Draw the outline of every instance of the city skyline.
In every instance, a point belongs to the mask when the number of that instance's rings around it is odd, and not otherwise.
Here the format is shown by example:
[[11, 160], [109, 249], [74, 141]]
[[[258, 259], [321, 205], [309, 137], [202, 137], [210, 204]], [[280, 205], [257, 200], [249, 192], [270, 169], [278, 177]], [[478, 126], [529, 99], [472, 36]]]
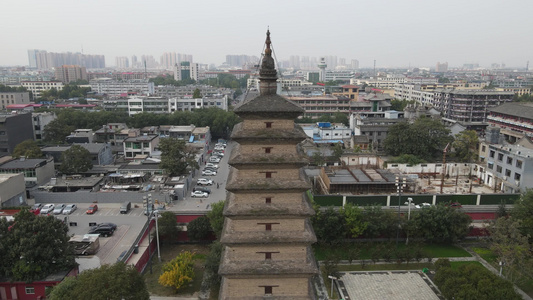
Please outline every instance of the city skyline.
[[195, 62], [218, 65], [224, 62], [226, 55], [247, 55], [259, 57], [263, 49], [256, 47], [268, 26], [276, 42], [273, 47], [278, 60], [289, 60], [290, 56], [310, 57], [333, 56], [346, 59], [348, 64], [353, 58], [358, 60], [361, 68], [372, 67], [375, 59], [377, 67], [435, 67], [437, 62], [448, 62], [450, 68], [461, 66], [466, 63], [475, 63], [487, 68], [493, 63], [504, 64], [508, 67], [525, 68], [527, 61], [533, 61], [533, 40], [528, 37], [528, 28], [533, 28], [533, 21], [529, 16], [533, 3], [525, 1], [508, 1], [504, 8], [497, 1], [452, 1], [433, 3], [426, 1], [375, 1], [371, 3], [359, 1], [329, 1], [327, 7], [320, 1], [293, 2], [271, 1], [272, 5], [257, 8], [242, 0], [236, 0], [226, 3], [211, 1], [179, 3], [161, 0], [152, 2], [122, 1], [107, 2], [100, 0], [82, 3], [59, 0], [44, 2], [32, 0], [24, 0], [4, 4], [5, 14], [0, 23], [4, 29], [0, 34], [1, 40], [9, 42], [9, 46], [0, 49], [0, 65], [28, 65], [28, 49], [40, 49], [52, 52], [82, 52], [86, 54], [105, 55], [107, 67], [115, 65], [115, 57], [151, 55], [157, 60], [165, 52], [193, 54]]

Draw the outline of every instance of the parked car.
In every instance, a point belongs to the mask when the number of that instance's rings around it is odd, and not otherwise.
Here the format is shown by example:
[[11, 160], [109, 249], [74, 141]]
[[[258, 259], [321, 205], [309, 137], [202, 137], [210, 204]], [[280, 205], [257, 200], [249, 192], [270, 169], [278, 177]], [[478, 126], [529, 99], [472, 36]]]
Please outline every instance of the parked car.
[[86, 213], [89, 214], [94, 214], [98, 209], [98, 208], [97, 204], [91, 204], [87, 210]]
[[66, 206], [63, 210], [63, 214], [65, 215], [70, 214], [76, 210], [77, 208], [76, 204], [70, 204]]
[[219, 151], [215, 152], [214, 153], [213, 151], [212, 156], [219, 157], [219, 158], [224, 157], [224, 153]]
[[34, 213], [35, 214], [39, 214], [43, 205], [41, 203], [37, 203], [35, 204], [34, 204], [30, 210], [30, 212]]
[[199, 191], [204, 192], [210, 194], [211, 192], [212, 191], [208, 188], [196, 186], [197, 187], [194, 187], [193, 191]]
[[191, 197], [195, 197], [206, 198], [210, 195], [208, 193], [200, 191], [195, 191], [191, 193]]
[[205, 167], [209, 167], [217, 169], [219, 168], [219, 165], [218, 164], [210, 163], [206, 163]]
[[213, 181], [209, 179], [204, 178], [200, 178], [197, 180], [197, 184], [200, 185], [212, 185], [213, 183]]
[[462, 205], [458, 202], [452, 202], [452, 203], [445, 205], [447, 206], [451, 206], [453, 208], [462, 208]]
[[112, 228], [114, 227], [106, 226], [93, 226], [95, 227], [91, 227], [88, 232], [90, 234], [99, 234], [105, 237], [113, 235], [115, 229]]
[[41, 209], [40, 213], [43, 214], [48, 214], [53, 212], [55, 206], [53, 205], [55, 204], [48, 204], [44, 205]]
[[216, 171], [218, 170], [212, 167], [206, 167], [202, 170], [209, 170], [214, 172], [218, 172]]
[[124, 202], [121, 206], [119, 210], [121, 214], [126, 214], [130, 211], [131, 207], [131, 202], [129, 201]]
[[222, 146], [217, 146], [213, 148], [215, 149], [213, 150], [219, 151], [223, 151], [226, 149]]
[[421, 203], [423, 204], [415, 205], [416, 208], [428, 208], [432, 206], [430, 203]]
[[66, 204], [60, 204], [56, 206], [55, 207], [53, 211], [53, 214], [61, 214], [63, 210], [66, 206]]
[[202, 173], [203, 176], [214, 176], [218, 173], [216, 171], [208, 170], [203, 170]]
[[220, 158], [216, 156], [213, 156], [209, 158], [209, 162], [214, 163], [219, 163], [221, 159]]
[[215, 143], [215, 148], [219, 147], [223, 147], [225, 149], [227, 145], [223, 143], [217, 143], [216, 145]]
[[98, 227], [110, 227], [114, 229], [112, 230], [116, 230], [117, 226], [115, 223], [105, 222], [104, 223], [100, 223], [95, 226]]

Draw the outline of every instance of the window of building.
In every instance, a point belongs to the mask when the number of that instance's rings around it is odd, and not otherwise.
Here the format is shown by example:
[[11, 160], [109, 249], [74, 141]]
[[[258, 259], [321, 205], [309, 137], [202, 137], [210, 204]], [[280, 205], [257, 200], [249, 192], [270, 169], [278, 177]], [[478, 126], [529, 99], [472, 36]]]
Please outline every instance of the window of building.
[[522, 167], [522, 161], [520, 160], [516, 160], [516, 167], [521, 169]]
[[264, 147], [265, 153], [271, 153], [271, 149], [274, 147]]
[[26, 286], [25, 289], [25, 293], [28, 294], [35, 294], [35, 291], [33, 286]]
[[503, 156], [505, 156], [501, 153], [499, 153], [498, 156], [498, 161], [503, 161]]
[[272, 295], [273, 291], [273, 286], [264, 286], [264, 294], [267, 295]]
[[272, 123], [274, 122], [265, 122], [266, 129], [267, 128], [272, 128]]
[[497, 165], [496, 167], [496, 171], [499, 173], [503, 172], [502, 171], [502, 167]]
[[486, 147], [487, 146], [483, 145], [481, 151], [484, 152], [486, 151]]
[[272, 203], [272, 198], [270, 197], [266, 197], [265, 199], [265, 203], [268, 204]]
[[505, 171], [505, 176], [510, 177], [511, 175], [511, 170], [507, 169]]
[[507, 164], [512, 165], [513, 159], [512, 157], [507, 157]]
[[490, 159], [491, 158], [494, 158], [495, 156], [495, 151], [491, 150], [489, 154]]
[[514, 178], [516, 181], [520, 181], [521, 177], [521, 174], [515, 172]]

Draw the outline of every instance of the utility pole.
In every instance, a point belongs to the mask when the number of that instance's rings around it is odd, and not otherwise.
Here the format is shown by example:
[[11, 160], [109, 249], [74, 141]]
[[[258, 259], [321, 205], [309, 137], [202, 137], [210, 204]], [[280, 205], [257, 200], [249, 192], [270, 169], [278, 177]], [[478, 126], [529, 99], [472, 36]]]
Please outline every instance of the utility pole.
[[440, 190], [441, 195], [443, 192], [443, 188], [445, 175], [446, 169], [446, 156], [447, 150], [449, 146], [449, 142], [444, 149], [443, 152], [443, 157], [442, 172], [442, 176]]

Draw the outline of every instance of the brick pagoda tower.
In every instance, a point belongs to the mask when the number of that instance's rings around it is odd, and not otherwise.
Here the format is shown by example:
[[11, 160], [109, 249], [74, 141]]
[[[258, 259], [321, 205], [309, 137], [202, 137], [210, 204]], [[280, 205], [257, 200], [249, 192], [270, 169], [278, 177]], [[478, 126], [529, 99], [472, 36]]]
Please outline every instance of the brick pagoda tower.
[[260, 71], [260, 92], [259, 96], [238, 106], [234, 112], [244, 120], [234, 127], [231, 138], [238, 143], [230, 156], [229, 164], [233, 167], [230, 172], [226, 189], [230, 192], [224, 210], [225, 221], [221, 241], [224, 247], [219, 272], [222, 276], [220, 299], [315, 299], [315, 293], [310, 279], [318, 272], [311, 246], [316, 240], [310, 219], [314, 212], [305, 193], [312, 186], [301, 168], [309, 163], [307, 157], [303, 155], [297, 145], [306, 138], [306, 134], [293, 121], [305, 111], [300, 106], [276, 94], [276, 85], [277, 75], [270, 45], [270, 32], [267, 30], [266, 47]]

